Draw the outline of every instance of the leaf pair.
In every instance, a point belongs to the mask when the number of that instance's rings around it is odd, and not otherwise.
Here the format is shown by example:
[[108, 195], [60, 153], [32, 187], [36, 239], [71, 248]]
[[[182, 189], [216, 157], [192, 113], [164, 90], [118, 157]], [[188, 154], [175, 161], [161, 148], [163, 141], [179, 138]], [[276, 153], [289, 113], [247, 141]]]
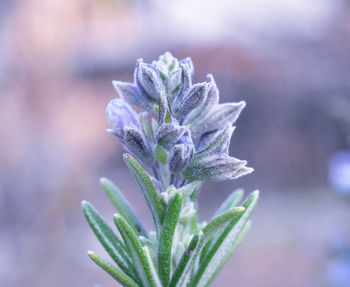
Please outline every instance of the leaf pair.
[[[215, 277], [246, 233], [250, 226], [249, 219], [256, 205], [260, 192], [256, 191], [251, 193], [243, 204], [244, 211], [238, 216], [233, 218], [219, 235], [218, 237], [213, 240], [210, 245], [210, 249], [201, 263], [191, 282], [191, 287], [208, 286]], [[228, 211], [227, 211], [214, 219], [211, 229], [213, 230], [215, 225], [214, 221], [219, 221], [220, 218], [224, 219], [225, 215]], [[203, 229], [204, 234], [209, 228], [209, 224]], [[233, 196], [230, 200], [234, 201], [237, 198]]]
[[131, 261], [127, 250], [124, 244], [117, 236], [107, 224], [105, 221], [91, 204], [83, 200], [82, 206], [85, 217], [93, 231], [107, 252], [112, 258], [121, 270], [118, 269], [108, 262], [102, 258], [91, 251], [88, 253], [90, 258], [97, 264], [101, 267], [114, 278], [119, 282], [125, 286], [132, 287], [139, 286], [133, 278], [137, 277], [136, 276], [136, 271]]
[[[171, 280], [171, 286], [182, 286], [185, 284], [193, 284], [189, 277], [193, 274], [193, 270], [198, 263], [204, 246], [218, 233], [223, 230], [226, 225], [233, 219], [238, 217], [244, 212], [245, 208], [241, 207], [237, 207], [228, 210], [213, 220], [201, 230], [198, 234], [194, 235], [187, 249], [184, 253]], [[189, 279], [191, 281], [188, 283]]]
[[95, 234], [106, 250], [117, 264], [121, 270], [117, 269], [113, 265], [91, 251], [88, 253], [90, 258], [103, 269], [124, 286], [131, 287], [140, 286], [159, 287], [161, 286], [157, 272], [147, 247], [142, 247], [137, 235], [134, 230], [123, 216], [116, 214], [114, 218], [115, 223], [123, 239], [124, 243], [118, 238], [90, 203], [86, 202], [82, 203], [84, 213], [86, 218]]
[[[89, 255], [94, 261], [118, 281], [126, 286], [138, 286], [136, 282], [140, 282], [144, 286], [161, 286], [159, 277], [148, 248], [142, 246], [138, 238], [138, 234], [147, 235], [144, 229], [124, 197], [112, 183], [106, 179], [102, 179], [101, 182], [107, 194], [122, 215], [114, 215], [114, 221], [125, 243], [125, 245], [119, 239], [94, 208], [87, 201], [82, 203], [85, 216], [91, 227], [98, 238], [107, 251], [122, 270], [119, 270], [109, 263], [91, 251]], [[161, 264], [159, 266], [159, 272], [164, 286], [166, 286], [170, 278], [172, 253], [172, 247], [175, 229], [177, 225], [182, 205], [182, 197], [181, 193], [177, 193], [171, 199], [167, 208], [159, 237], [158, 260]], [[146, 193], [152, 196], [152, 188], [148, 176], [144, 174], [144, 170], [139, 166], [130, 158], [125, 158], [137, 175], [137, 181], [142, 183]]]
[[[101, 182], [108, 196], [123, 216], [117, 214], [114, 218], [116, 225], [122, 236], [126, 246], [119, 239], [94, 208], [87, 202], [83, 202], [83, 208], [86, 218], [94, 232], [102, 244], [117, 264], [124, 272], [117, 269], [97, 255], [90, 252], [89, 255], [94, 261], [121, 283], [126, 285], [131, 282], [133, 285], [137, 280], [132, 280], [138, 277], [143, 286], [159, 286], [159, 281], [158, 276], [153, 264], [149, 252], [143, 249], [137, 237], [137, 234], [147, 236], [147, 234], [128, 203], [124, 197], [119, 191], [116, 186], [106, 179], [101, 179]], [[163, 284], [165, 287], [170, 279], [171, 265], [172, 247], [175, 229], [177, 225], [182, 205], [182, 193], [188, 196], [188, 190], [184, 187], [182, 192], [178, 192], [171, 198], [167, 208], [159, 239], [158, 262], [161, 262], [159, 270]], [[127, 158], [128, 162], [138, 175], [138, 182], [143, 182], [145, 189], [152, 190], [151, 183], [141, 167], [136, 164], [131, 158]], [[144, 192], [152, 194], [149, 190]]]
[[[126, 220], [122, 215], [115, 215], [114, 220], [125, 244], [117, 237], [93, 207], [88, 202], [83, 202], [83, 208], [86, 218], [97, 237], [110, 255], [121, 269], [121, 271], [94, 253], [89, 251], [90, 258], [124, 286], [162, 286], [181, 286], [188, 283], [190, 287], [201, 286], [208, 286], [236, 247], [249, 228], [250, 224], [249, 218], [258, 200], [258, 192], [253, 192], [240, 207], [235, 207], [240, 201], [243, 194], [241, 190], [232, 194], [222, 205], [218, 210], [213, 220], [201, 230], [199, 234], [194, 235], [175, 270], [171, 270], [172, 250], [175, 229], [178, 223], [182, 202], [182, 193], [177, 192], [170, 200], [165, 215], [159, 240], [158, 257], [158, 271], [147, 246], [142, 247], [138, 238], [135, 221], [131, 219], [133, 215], [128, 204], [120, 206], [118, 201], [118, 209], [130, 219]], [[115, 191], [111, 192], [110, 182], [102, 180], [104, 186], [108, 186], [108, 194], [114, 194], [109, 197], [116, 201]], [[198, 264], [198, 268], [194, 274], [193, 268]], [[193, 273], [192, 280], [187, 281]]]
[[147, 247], [142, 247], [140, 242], [137, 237], [137, 236], [133, 230], [122, 216], [117, 214], [114, 218], [115, 223], [124, 241], [136, 270], [137, 275], [141, 282], [142, 286], [149, 287], [162, 287], [155, 269], [153, 261], [150, 255]]
[[[148, 234], [138, 219], [129, 203], [115, 185], [109, 180], [102, 178], [101, 183], [107, 195], [120, 213], [120, 215], [115, 215], [114, 218], [116, 225], [125, 243], [123, 243], [106, 223], [90, 203], [83, 201], [82, 203], [84, 214], [93, 231], [108, 253], [117, 264], [121, 270], [118, 269], [91, 251], [88, 255], [100, 266], [113, 277], [125, 286], [138, 286], [138, 282], [145, 286], [161, 286], [156, 270], [149, 251], [147, 247], [142, 247], [140, 242], [138, 236], [149, 238]], [[156, 229], [160, 231], [161, 224], [163, 220], [164, 212], [163, 208], [155, 188], [149, 176], [135, 159], [126, 153], [124, 159], [139, 185], [142, 191], [154, 218]]]
[[[258, 192], [253, 192], [247, 199], [242, 206], [235, 207], [241, 201], [243, 194], [242, 190], [233, 193], [219, 209], [213, 220], [201, 230], [198, 234], [194, 235], [188, 247], [185, 251], [170, 281], [169, 286], [189, 286], [193, 287], [198, 286], [208, 286], [226, 261], [245, 234], [251, 224], [248, 220], [255, 206], [258, 199]], [[196, 268], [195, 272], [192, 271]]]

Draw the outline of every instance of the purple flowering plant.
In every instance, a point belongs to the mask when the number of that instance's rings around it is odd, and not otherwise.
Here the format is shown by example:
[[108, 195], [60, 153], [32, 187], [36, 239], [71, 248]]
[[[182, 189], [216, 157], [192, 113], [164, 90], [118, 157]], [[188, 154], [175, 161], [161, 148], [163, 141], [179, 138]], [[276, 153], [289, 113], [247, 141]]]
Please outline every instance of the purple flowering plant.
[[[208, 75], [206, 82], [193, 84], [192, 77], [194, 70], [191, 59], [187, 58], [180, 61], [167, 52], [151, 64], [144, 63], [142, 59], [138, 60], [135, 70], [133, 83], [113, 81], [113, 85], [120, 96], [109, 103], [106, 110], [107, 118], [110, 127], [107, 132], [117, 137], [128, 152], [124, 154], [123, 159], [138, 184], [152, 215], [156, 231], [147, 231], [122, 193], [110, 180], [102, 178], [101, 183], [104, 190], [118, 211], [113, 217], [120, 236], [116, 234], [89, 202], [82, 201], [84, 215], [93, 231], [114, 262], [111, 263], [92, 251], [88, 252], [90, 258], [123, 286], [134, 287], [139, 286], [162, 287], [188, 286], [192, 287], [209, 286], [251, 226], [250, 217], [258, 200], [259, 192], [254, 190], [243, 202], [243, 190], [234, 191], [222, 204], [209, 223], [198, 221], [198, 207], [197, 200], [202, 183], [206, 180], [214, 180], [219, 181], [237, 178], [253, 172], [252, 168], [246, 166], [247, 162], [233, 157], [228, 154], [231, 137], [234, 130], [234, 124], [245, 105], [244, 101], [236, 103], [219, 103], [219, 92], [212, 75]], [[133, 107], [139, 107], [143, 112], [137, 113]]]

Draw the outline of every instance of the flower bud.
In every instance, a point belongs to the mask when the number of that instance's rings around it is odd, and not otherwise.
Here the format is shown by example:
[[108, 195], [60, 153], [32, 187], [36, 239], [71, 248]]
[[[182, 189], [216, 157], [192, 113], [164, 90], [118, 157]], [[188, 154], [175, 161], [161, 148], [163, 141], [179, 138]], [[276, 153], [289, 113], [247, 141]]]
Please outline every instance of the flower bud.
[[122, 99], [116, 98], [111, 101], [108, 105], [106, 111], [107, 119], [110, 126], [113, 134], [120, 138], [124, 138], [125, 129], [126, 127], [131, 128], [140, 129], [140, 126], [137, 114], [131, 107], [131, 106]]
[[233, 124], [237, 119], [240, 113], [245, 106], [245, 102], [243, 101], [236, 103], [231, 103], [219, 104], [213, 107], [204, 117], [199, 120], [196, 120], [191, 126], [192, 135], [195, 141], [202, 135], [205, 133], [219, 129], [225, 126], [229, 123]]
[[178, 68], [179, 63], [177, 59], [173, 57], [173, 56], [170, 52], [166, 52], [166, 53], [160, 56], [158, 61], [156, 62], [164, 64], [167, 70], [168, 71], [170, 72]]
[[225, 127], [216, 131], [206, 133], [206, 134], [202, 135], [196, 147], [197, 155], [202, 157], [203, 156], [210, 156], [216, 154], [220, 154], [224, 153], [228, 154], [228, 151], [232, 134], [235, 129], [230, 123]]
[[247, 162], [231, 157], [226, 154], [222, 154], [217, 156], [211, 156], [203, 158], [198, 158], [197, 159], [195, 155], [192, 160], [188, 165], [183, 173], [183, 175], [186, 179], [191, 181], [198, 180], [223, 180], [234, 179], [250, 173], [254, 170], [251, 168], [246, 166]]
[[170, 102], [174, 102], [176, 99], [176, 102], [181, 102], [183, 98], [183, 97], [190, 88], [192, 85], [191, 73], [190, 69], [188, 65], [180, 62], [179, 68], [170, 73], [167, 85], [168, 93], [170, 94], [172, 101]]
[[188, 58], [183, 59], [179, 62], [180, 64], [185, 65], [187, 66], [191, 76], [192, 75], [194, 74], [194, 67], [192, 61], [190, 57], [186, 57]]
[[123, 143], [130, 152], [144, 163], [147, 164], [152, 164], [153, 162], [153, 157], [151, 149], [148, 143], [140, 131], [132, 128], [126, 128], [125, 131], [125, 136], [123, 140], [122, 141]]
[[135, 84], [118, 81], [112, 81], [112, 83], [114, 87], [118, 93], [120, 97], [130, 104], [133, 105], [137, 106], [144, 110], [146, 110], [152, 113], [156, 112], [155, 111], [155, 103], [153, 99], [149, 97], [146, 93], [142, 93], [139, 89]]
[[170, 155], [169, 162], [169, 167], [170, 171], [174, 173], [178, 173], [180, 172], [187, 166], [191, 159], [193, 155], [194, 151], [194, 146], [191, 137], [189, 133], [186, 133], [186, 134], [182, 136], [178, 142], [173, 148]]
[[163, 124], [157, 131], [155, 136], [156, 140], [157, 143], [163, 147], [168, 150], [172, 148], [179, 140], [182, 135], [189, 130], [185, 128], [175, 124]]
[[145, 92], [146, 92], [148, 96], [156, 100], [159, 99], [159, 95], [161, 92], [165, 92], [165, 89], [161, 78], [159, 74], [155, 68], [152, 65], [143, 63], [142, 60], [140, 60], [136, 69], [136, 78], [138, 86]]
[[186, 117], [183, 122], [184, 125], [196, 125], [196, 123], [200, 122], [205, 118], [208, 113], [218, 105], [219, 101], [219, 92], [216, 85], [215, 81], [212, 75], [210, 74], [208, 75], [207, 76], [207, 91], [205, 99], [205, 101], [192, 111]]
[[201, 83], [193, 85], [191, 89], [182, 97], [177, 100], [174, 106], [174, 111], [173, 111], [178, 120], [182, 120], [192, 111], [200, 105], [205, 101], [208, 89], [208, 86], [206, 82], [202, 83]]
[[166, 123], [168, 124], [172, 122], [173, 120], [168, 103], [168, 101], [166, 95], [162, 93], [160, 93], [159, 98], [159, 110], [158, 125], [160, 126]]
[[182, 69], [178, 69], [169, 74], [169, 76], [167, 85], [168, 93], [175, 96], [176, 96], [181, 89], [182, 85]]

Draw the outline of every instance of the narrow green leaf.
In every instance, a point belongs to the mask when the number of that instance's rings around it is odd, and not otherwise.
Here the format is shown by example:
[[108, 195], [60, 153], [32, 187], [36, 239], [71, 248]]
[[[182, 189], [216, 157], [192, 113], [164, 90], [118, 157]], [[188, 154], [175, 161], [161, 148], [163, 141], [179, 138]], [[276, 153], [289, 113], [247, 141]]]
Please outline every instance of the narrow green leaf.
[[138, 236], [138, 239], [141, 245], [142, 246], [146, 246], [150, 248], [152, 247], [152, 242], [147, 238], [143, 236]]
[[142, 248], [137, 236], [133, 230], [124, 218], [118, 214], [114, 214], [114, 220], [117, 227], [128, 249], [131, 256], [137, 273], [142, 283], [142, 286], [147, 287], [157, 287], [156, 279], [152, 275], [151, 267]]
[[[175, 230], [174, 241], [174, 245], [172, 249], [172, 261], [171, 270], [174, 270], [180, 261], [186, 249], [184, 243], [186, 242], [181, 241], [175, 239], [176, 233], [176, 231]], [[180, 235], [180, 232], [178, 232], [178, 235]], [[184, 230], [182, 226], [181, 228], [183, 230]], [[193, 237], [189, 238], [192, 239], [192, 238]], [[175, 241], [176, 240], [176, 243]]]
[[92, 205], [89, 202], [83, 201], [82, 206], [84, 214], [91, 228], [105, 249], [112, 258], [125, 273], [131, 277], [135, 276], [134, 275], [131, 262], [126, 248], [122, 241], [118, 238]]
[[219, 235], [219, 231], [223, 231], [226, 226], [233, 218], [242, 214], [245, 209], [244, 207], [235, 207], [228, 210], [227, 210], [214, 218], [210, 223], [205, 226], [202, 230], [204, 234], [203, 243], [204, 246], [201, 252], [200, 258], [200, 262], [202, 265], [203, 260], [205, 260], [212, 246], [215, 241]]
[[[213, 218], [215, 218], [229, 209], [237, 206], [242, 201], [243, 195], [244, 193], [242, 189], [240, 189], [231, 193], [231, 195], [224, 201], [216, 212]], [[206, 244], [201, 252], [200, 260], [200, 264], [207, 257], [207, 253], [211, 250], [212, 243], [218, 238], [214, 236]]]
[[259, 193], [257, 190], [249, 195], [243, 206], [246, 210], [239, 216], [234, 218], [227, 226], [218, 239], [214, 242], [212, 247], [205, 259], [200, 266], [191, 283], [191, 287], [197, 286], [201, 287], [206, 286], [213, 280], [214, 276], [218, 273], [224, 262], [228, 259], [227, 255], [231, 250], [240, 236], [240, 234], [244, 229], [244, 227], [256, 205], [258, 199]]
[[195, 203], [197, 207], [197, 203], [196, 202], [199, 195], [201, 187], [202, 187], [203, 181], [199, 181], [199, 184], [198, 185], [192, 193], [190, 197], [192, 202], [195, 202]]
[[151, 253], [149, 247], [145, 246], [143, 247], [142, 247], [147, 259], [150, 266], [150, 271], [151, 269], [152, 276], [154, 279], [157, 286], [161, 287], [162, 285], [160, 281], [159, 277], [155, 264], [151, 255]]
[[232, 251], [241, 243], [244, 238], [251, 228], [252, 224], [252, 221], [249, 219], [246, 223], [244, 227], [243, 228], [243, 229], [237, 238], [236, 243], [235, 241], [235, 245], [232, 246]]
[[215, 218], [208, 224], [202, 229], [204, 235], [203, 238], [203, 244], [204, 244], [209, 240], [211, 239], [213, 235], [214, 235], [221, 230], [223, 230], [227, 224], [235, 218], [243, 213], [245, 209], [244, 207], [237, 207], [230, 209]]
[[206, 286], [209, 286], [211, 282], [215, 279], [216, 276], [227, 261], [230, 257], [236, 248], [241, 242], [250, 229], [251, 227], [251, 222], [252, 221], [248, 220], [242, 229], [242, 230], [238, 235], [236, 239], [232, 245], [230, 249], [225, 256], [221, 261], [211, 277], [207, 283]]
[[101, 178], [100, 181], [103, 188], [109, 198], [113, 204], [119, 212], [126, 220], [136, 233], [143, 236], [148, 237], [148, 233], [144, 228], [128, 202], [127, 200], [116, 186], [109, 180], [105, 178]]
[[190, 278], [193, 273], [193, 270], [197, 261], [197, 259], [200, 254], [200, 250], [201, 250], [203, 246], [202, 242], [203, 232], [200, 230], [198, 234], [197, 234], [199, 238], [198, 241], [200, 242], [196, 243], [197, 239], [196, 236], [193, 237], [189, 245], [189, 246], [193, 245], [191, 246], [197, 245], [191, 253], [188, 259], [186, 259], [187, 262], [184, 267], [181, 267], [183, 270], [180, 275], [179, 279], [176, 279], [177, 283], [178, 282], [176, 286], [191, 286], [187, 284]]
[[[203, 182], [199, 180], [198, 184], [190, 196], [190, 199], [194, 204], [195, 209], [198, 210], [198, 202], [197, 200], [200, 192], [201, 186], [202, 188]], [[193, 234], [197, 233], [199, 229], [198, 224], [198, 211], [192, 218], [191, 227], [191, 231]]]
[[105, 260], [101, 257], [92, 251], [89, 251], [88, 254], [91, 259], [105, 271], [121, 284], [126, 287], [139, 287], [139, 285], [130, 277], [120, 270], [115, 267], [110, 263]]
[[161, 201], [153, 184], [149, 176], [139, 163], [129, 154], [126, 153], [122, 156], [127, 166], [132, 173], [140, 187], [142, 191], [149, 208], [150, 208], [155, 225], [156, 226], [157, 234], [159, 234], [162, 221], [163, 221], [164, 212], [163, 207]]
[[182, 203], [182, 195], [178, 192], [170, 201], [168, 207], [162, 227], [160, 235], [158, 254], [159, 270], [160, 276], [163, 286], [167, 286], [170, 277], [171, 267], [171, 254], [174, 235], [175, 231], [178, 221], [181, 209]]
[[210, 252], [211, 248], [213, 244], [214, 241], [215, 243], [215, 239], [218, 239], [216, 238], [215, 237], [215, 236], [212, 238], [205, 244], [200, 253], [199, 264], [200, 265], [202, 265], [204, 260], [206, 260], [209, 252]]
[[234, 207], [238, 206], [242, 200], [244, 192], [242, 189], [239, 189], [231, 193], [231, 195], [225, 200], [217, 211], [214, 216], [214, 218], [216, 217], [227, 210]]
[[194, 254], [199, 242], [199, 235], [194, 235], [188, 247], [183, 254], [183, 255], [172, 276], [171, 280], [169, 284], [169, 287], [176, 287], [183, 274], [186, 267], [189, 264], [190, 258], [193, 258]]

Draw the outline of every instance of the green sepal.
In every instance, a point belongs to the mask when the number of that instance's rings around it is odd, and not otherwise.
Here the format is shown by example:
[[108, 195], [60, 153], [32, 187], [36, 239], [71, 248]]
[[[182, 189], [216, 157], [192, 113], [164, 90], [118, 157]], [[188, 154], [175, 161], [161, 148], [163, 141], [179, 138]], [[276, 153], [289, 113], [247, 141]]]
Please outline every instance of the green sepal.
[[126, 287], [140, 287], [134, 280], [122, 271], [113, 266], [113, 265], [92, 251], [89, 251], [88, 254], [91, 259], [99, 266], [116, 280], [121, 284]]
[[159, 166], [159, 176], [162, 183], [163, 181], [163, 186], [168, 186], [170, 182], [170, 172], [168, 166], [168, 154], [166, 150], [160, 145], [157, 145], [154, 152], [155, 153], [155, 157], [158, 163], [160, 163]]
[[170, 278], [171, 266], [172, 245], [175, 231], [178, 221], [182, 205], [182, 196], [180, 193], [176, 193], [176, 194], [170, 201], [167, 209], [162, 227], [162, 230], [160, 234], [158, 254], [159, 272], [160, 276], [163, 286], [167, 286]]
[[117, 264], [128, 276], [132, 277], [135, 275], [132, 270], [132, 264], [129, 255], [125, 246], [121, 240], [117, 236], [107, 224], [104, 219], [100, 216], [96, 209], [87, 201], [83, 201], [82, 204], [83, 211], [87, 221], [98, 239], [111, 257]]
[[158, 145], [157, 146], [155, 150], [156, 160], [162, 164], [162, 165], [166, 165], [167, 163], [167, 152], [162, 146]]
[[199, 287], [208, 286], [209, 282], [211, 282], [219, 271], [220, 269], [228, 258], [229, 253], [240, 237], [240, 233], [244, 231], [244, 227], [256, 205], [259, 196], [259, 192], [255, 191], [250, 194], [247, 199], [243, 204], [245, 211], [239, 216], [234, 218], [227, 226], [220, 236], [216, 239], [206, 257], [201, 264], [192, 281], [190, 287]]
[[149, 237], [147, 232], [142, 225], [132, 208], [127, 200], [116, 186], [109, 180], [105, 178], [100, 178], [100, 182], [104, 190], [111, 201], [116, 208], [119, 212], [126, 220], [136, 233], [145, 237]]
[[151, 267], [138, 239], [136, 234], [124, 218], [118, 214], [114, 214], [114, 221], [123, 239], [131, 257], [136, 270], [138, 276], [144, 287], [159, 287], [156, 283], [156, 279], [152, 275]]
[[136, 180], [140, 187], [141, 191], [142, 191], [148, 206], [150, 208], [152, 215], [156, 228], [157, 234], [159, 234], [164, 215], [164, 211], [163, 206], [155, 188], [150, 177], [138, 162], [129, 154], [125, 153], [123, 156], [124, 161]]
[[151, 120], [151, 125], [153, 134], [154, 134], [158, 127], [158, 123], [153, 117]]
[[150, 143], [151, 139], [152, 141], [152, 136], [150, 127], [147, 120], [147, 112], [144, 112], [140, 114], [140, 117], [139, 117], [142, 128], [142, 131]]

